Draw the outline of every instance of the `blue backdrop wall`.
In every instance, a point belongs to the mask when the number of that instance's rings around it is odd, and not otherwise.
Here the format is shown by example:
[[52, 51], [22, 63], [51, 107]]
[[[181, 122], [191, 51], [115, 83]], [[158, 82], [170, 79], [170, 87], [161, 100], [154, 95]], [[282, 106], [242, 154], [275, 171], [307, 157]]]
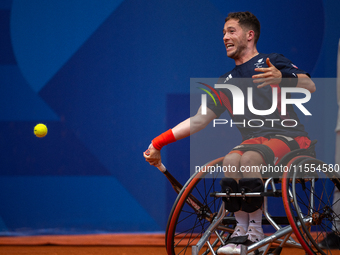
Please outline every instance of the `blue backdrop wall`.
[[[261, 20], [262, 28], [258, 49], [265, 53], [280, 52], [314, 77], [336, 77], [336, 58], [340, 29], [338, 18], [340, 2], [328, 0], [290, 0], [272, 3], [244, 0], [231, 2], [223, 0], [86, 0], [50, 1], [0, 0], [0, 7], [0, 235], [14, 235], [76, 233], [164, 231], [168, 214], [176, 196], [164, 177], [157, 169], [148, 165], [142, 155], [152, 138], [189, 116], [189, 86], [191, 77], [217, 77], [234, 67], [234, 62], [227, 58], [222, 39], [224, 19], [230, 11], [251, 11]], [[337, 111], [335, 86], [320, 86], [307, 107], [314, 117], [304, 120], [311, 137], [319, 140], [317, 151], [320, 158], [330, 163], [334, 162], [334, 133]], [[178, 179], [183, 182], [189, 177], [189, 138], [170, 145], [162, 151], [164, 162]], [[49, 134], [40, 140], [33, 135], [33, 126], [41, 122], [48, 126]]]

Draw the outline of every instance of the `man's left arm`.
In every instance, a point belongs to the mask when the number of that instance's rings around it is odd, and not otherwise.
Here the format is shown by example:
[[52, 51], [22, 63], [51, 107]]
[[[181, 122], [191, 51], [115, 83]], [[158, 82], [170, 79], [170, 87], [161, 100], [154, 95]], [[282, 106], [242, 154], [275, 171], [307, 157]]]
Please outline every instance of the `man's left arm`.
[[297, 74], [298, 78], [297, 86], [296, 87], [304, 88], [308, 90], [312, 93], [315, 92], [316, 89], [315, 84], [309, 76], [305, 74]]

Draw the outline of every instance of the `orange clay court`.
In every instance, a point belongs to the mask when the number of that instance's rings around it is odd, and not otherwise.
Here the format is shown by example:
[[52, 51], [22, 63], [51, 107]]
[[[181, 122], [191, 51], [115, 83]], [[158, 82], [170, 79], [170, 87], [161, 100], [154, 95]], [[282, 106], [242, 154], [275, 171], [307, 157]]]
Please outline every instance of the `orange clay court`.
[[[144, 254], [151, 255], [167, 255], [164, 243], [165, 238], [164, 234], [97, 234], [95, 235], [76, 235], [68, 236], [64, 235], [54, 236], [37, 236], [15, 237], [0, 237], [0, 254], [3, 255], [56, 255], [100, 255], [140, 255]], [[301, 249], [288, 248], [284, 248], [281, 253], [282, 255], [305, 254], [305, 251]], [[340, 250], [332, 250], [331, 254], [340, 255]], [[189, 250], [188, 254], [192, 254]]]

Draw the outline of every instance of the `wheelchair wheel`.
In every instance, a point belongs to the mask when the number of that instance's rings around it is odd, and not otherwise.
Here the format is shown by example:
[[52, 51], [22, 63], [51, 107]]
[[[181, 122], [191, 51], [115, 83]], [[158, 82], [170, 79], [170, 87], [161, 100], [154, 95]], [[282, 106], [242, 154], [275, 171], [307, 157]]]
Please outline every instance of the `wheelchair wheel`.
[[[214, 175], [209, 173], [198, 172], [191, 176], [191, 177], [183, 187], [176, 200], [169, 215], [166, 231], [166, 247], [168, 255], [187, 254], [192, 254], [191, 247], [197, 243], [210, 225], [222, 204], [221, 198], [210, 197], [210, 193], [222, 190], [221, 189], [217, 174]], [[221, 245], [220, 241], [216, 236], [213, 235], [208, 238], [215, 248]], [[220, 158], [209, 163], [206, 165], [216, 165], [223, 160]], [[199, 254], [211, 254], [209, 248], [208, 250], [205, 246]]]
[[[340, 183], [338, 177], [334, 172], [327, 171], [321, 167], [328, 166], [321, 161], [309, 156], [299, 156], [291, 160], [287, 166], [290, 168], [290, 172], [285, 173], [282, 182], [283, 197], [284, 205], [288, 219], [297, 238], [302, 246], [308, 254], [332, 254], [331, 250], [320, 246], [319, 244], [326, 236], [328, 232], [332, 231], [334, 219], [340, 217], [332, 210], [333, 206], [333, 201], [332, 196], [335, 189], [340, 187]], [[338, 204], [340, 201], [334, 201]]]

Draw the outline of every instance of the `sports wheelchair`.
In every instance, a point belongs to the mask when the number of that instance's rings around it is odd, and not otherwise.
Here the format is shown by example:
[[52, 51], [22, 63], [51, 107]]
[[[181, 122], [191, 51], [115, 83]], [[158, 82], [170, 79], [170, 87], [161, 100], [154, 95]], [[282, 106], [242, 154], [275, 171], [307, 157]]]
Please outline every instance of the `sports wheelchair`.
[[[333, 221], [340, 217], [332, 209], [333, 203], [339, 203], [340, 201], [332, 201], [333, 189], [340, 189], [340, 176], [338, 170], [315, 158], [315, 140], [308, 149], [299, 149], [292, 151], [283, 157], [277, 165], [286, 166], [289, 171], [285, 171], [279, 179], [264, 175], [264, 191], [251, 193], [221, 193], [220, 178], [216, 173], [199, 171], [192, 175], [180, 191], [170, 213], [166, 229], [166, 247], [168, 255], [190, 254], [194, 255], [203, 254], [216, 254], [217, 249], [226, 244], [236, 224], [233, 214], [226, 210], [222, 197], [264, 197], [262, 225], [272, 225], [273, 234], [268, 235], [259, 242], [247, 247], [242, 245], [241, 254], [280, 254], [283, 247], [288, 247], [304, 249], [307, 254], [332, 254], [333, 251], [318, 245], [334, 227]], [[269, 210], [273, 203], [277, 203], [278, 199], [282, 200], [286, 216], [272, 216]], [[202, 167], [222, 165], [223, 156], [208, 163]], [[338, 235], [340, 230], [335, 230]]]

